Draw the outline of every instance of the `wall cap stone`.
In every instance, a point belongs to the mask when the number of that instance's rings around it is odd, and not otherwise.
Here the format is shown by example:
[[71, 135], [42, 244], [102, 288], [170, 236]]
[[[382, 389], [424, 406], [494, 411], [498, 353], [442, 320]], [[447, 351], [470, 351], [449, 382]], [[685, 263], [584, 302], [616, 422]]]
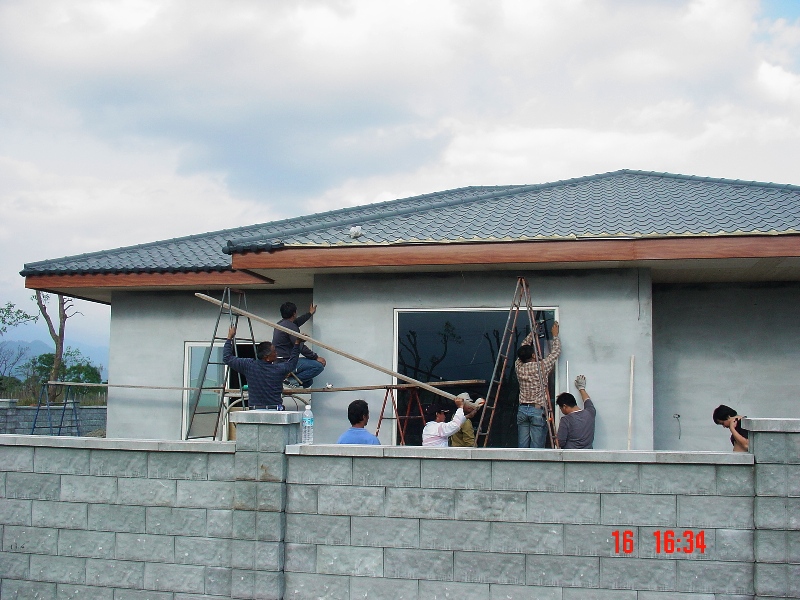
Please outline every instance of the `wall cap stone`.
[[301, 411], [281, 411], [261, 410], [236, 411], [229, 414], [230, 421], [233, 423], [277, 425], [284, 425], [300, 423], [302, 415]]
[[235, 453], [236, 442], [225, 442], [208, 440], [173, 441], [151, 440], [142, 440], [118, 438], [105, 438], [61, 436], [27, 435], [15, 435], [1, 434], [0, 439], [0, 446], [25, 446], [100, 449], [107, 450], [132, 450], [178, 452]]
[[296, 444], [286, 446], [286, 455], [358, 457], [415, 458], [438, 458], [460, 460], [468, 458], [480, 460], [529, 461], [554, 462], [584, 462], [696, 464], [754, 465], [754, 455], [747, 453], [718, 452], [638, 451], [576, 450], [563, 450], [488, 448], [473, 449], [467, 448], [433, 448], [417, 446], [379, 446], [322, 444], [308, 445]]
[[746, 418], [742, 420], [742, 426], [749, 431], [764, 432], [777, 432], [800, 433], [800, 419], [772, 418]]

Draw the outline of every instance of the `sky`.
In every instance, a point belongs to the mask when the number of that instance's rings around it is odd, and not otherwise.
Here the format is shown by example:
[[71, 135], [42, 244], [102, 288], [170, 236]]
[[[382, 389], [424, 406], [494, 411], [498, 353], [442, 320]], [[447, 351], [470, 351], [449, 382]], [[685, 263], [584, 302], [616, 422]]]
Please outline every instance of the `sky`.
[[[627, 168], [800, 185], [800, 0], [328, 0], [58, 0], [0, 0], [0, 302], [36, 311], [19, 272], [26, 263], [471, 185], [535, 184]], [[108, 344], [109, 307], [81, 301], [67, 327], [67, 344]], [[49, 339], [41, 323], [8, 331], [5, 339]]]

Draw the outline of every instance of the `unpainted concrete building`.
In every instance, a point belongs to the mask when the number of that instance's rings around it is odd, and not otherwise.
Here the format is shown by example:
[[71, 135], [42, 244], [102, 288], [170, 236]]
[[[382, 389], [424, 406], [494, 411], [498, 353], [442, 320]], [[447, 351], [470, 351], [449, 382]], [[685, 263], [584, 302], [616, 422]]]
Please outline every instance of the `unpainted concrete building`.
[[[195, 298], [195, 291], [217, 296], [228, 286], [246, 290], [250, 311], [276, 321], [280, 304], [289, 299], [302, 309], [313, 302], [319, 310], [302, 330], [322, 342], [424, 380], [484, 378], [493, 356], [492, 334], [506, 317], [518, 275], [526, 277], [540, 313], [561, 323], [563, 350], [555, 375], [554, 391], [568, 390], [576, 374], [586, 374], [598, 411], [595, 448], [615, 450], [629, 448], [643, 450], [730, 450], [728, 438], [711, 420], [711, 410], [720, 403], [731, 405], [744, 415], [800, 417], [795, 391], [800, 384], [800, 187], [626, 170], [545, 184], [464, 188], [245, 227], [24, 265], [25, 286], [111, 304], [109, 383], [187, 387], [199, 352], [209, 344], [218, 308]], [[185, 436], [188, 398], [184, 391], [110, 389], [107, 436], [175, 440]], [[347, 427], [346, 406], [357, 396], [369, 400], [375, 422], [384, 396], [382, 390], [314, 395], [317, 442], [330, 443]], [[391, 377], [321, 350], [329, 364], [317, 382], [340, 386], [392, 384]], [[380, 431], [384, 445], [396, 441], [391, 426]], [[273, 331], [256, 323], [256, 338], [270, 339]], [[447, 359], [436, 363], [442, 352], [447, 337]]]

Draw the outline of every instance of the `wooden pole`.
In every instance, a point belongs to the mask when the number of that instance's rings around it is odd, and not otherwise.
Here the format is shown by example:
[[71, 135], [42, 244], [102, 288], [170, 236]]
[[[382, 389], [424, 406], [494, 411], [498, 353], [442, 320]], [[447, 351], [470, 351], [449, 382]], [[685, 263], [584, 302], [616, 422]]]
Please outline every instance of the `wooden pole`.
[[634, 370], [635, 356], [631, 354], [630, 363], [629, 397], [629, 411], [628, 428], [627, 449], [631, 451], [633, 427], [633, 405], [634, 383]]
[[428, 384], [391, 370], [316, 340], [306, 335], [284, 327], [251, 313], [225, 303], [204, 294], [196, 293], [196, 297], [229, 310], [234, 313], [251, 319], [304, 340], [366, 366], [417, 386], [442, 397], [455, 400], [456, 396]]

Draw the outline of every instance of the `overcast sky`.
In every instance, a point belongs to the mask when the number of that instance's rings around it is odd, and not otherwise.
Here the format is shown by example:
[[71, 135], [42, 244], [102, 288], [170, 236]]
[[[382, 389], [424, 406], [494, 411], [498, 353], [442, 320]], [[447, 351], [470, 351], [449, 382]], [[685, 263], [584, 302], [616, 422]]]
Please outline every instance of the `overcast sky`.
[[[541, 183], [624, 168], [800, 184], [800, 0], [529, 0], [505, 1], [429, 0], [227, 1], [185, 0], [0, 0], [0, 299], [33, 310], [19, 273], [25, 263], [470, 185]], [[68, 327], [68, 341], [107, 344], [108, 308], [86, 303]], [[10, 330], [6, 339], [48, 339], [42, 328]]]

